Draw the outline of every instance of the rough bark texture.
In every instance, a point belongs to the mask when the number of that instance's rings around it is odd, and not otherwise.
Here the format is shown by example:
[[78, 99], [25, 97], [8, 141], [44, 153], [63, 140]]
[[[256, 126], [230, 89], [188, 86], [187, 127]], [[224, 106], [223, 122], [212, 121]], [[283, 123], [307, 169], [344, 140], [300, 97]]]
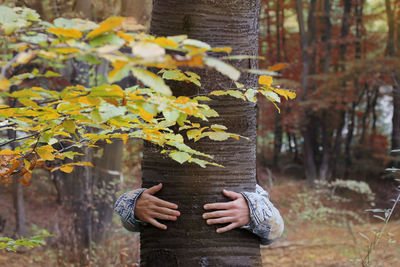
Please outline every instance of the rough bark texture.
[[[147, 226], [141, 234], [141, 266], [261, 266], [258, 238], [247, 231], [238, 229], [222, 234], [215, 234], [216, 227], [207, 225], [201, 217], [204, 203], [227, 201], [220, 193], [223, 188], [236, 191], [254, 191], [256, 174], [255, 147], [256, 123], [254, 104], [227, 97], [214, 99], [210, 104], [221, 116], [209, 122], [226, 125], [230, 131], [249, 137], [251, 141], [243, 140], [229, 140], [221, 142], [202, 140], [190, 145], [197, 150], [214, 155], [217, 162], [225, 166], [225, 168], [213, 167], [202, 168], [192, 164], [178, 164], [160, 154], [158, 148], [147, 143], [144, 150], [143, 167], [143, 187], [149, 187], [161, 182], [165, 185], [159, 196], [164, 199], [177, 203], [182, 214], [176, 222], [167, 222], [168, 230], [164, 231]], [[190, 38], [195, 38], [209, 43], [214, 46], [226, 45], [233, 47], [233, 54], [257, 55], [259, 0], [241, 1], [225, 1], [203, 0], [192, 2], [181, 0], [154, 0], [151, 30], [154, 35], [167, 35], [188, 34]], [[186, 85], [178, 90], [175, 86], [174, 94], [203, 95], [212, 90], [233, 87], [231, 81], [211, 70], [201, 70], [200, 74], [202, 78], [202, 88]], [[237, 64], [242, 68], [256, 67], [256, 61], [244, 60]], [[241, 81], [253, 86], [256, 82], [255, 77], [245, 76]]]
[[[315, 117], [312, 113], [308, 107], [304, 107], [302, 114], [302, 132], [304, 139], [304, 156], [305, 174], [308, 181], [312, 182], [317, 179], [317, 167], [315, 162], [314, 147], [314, 141], [313, 137], [315, 133], [315, 128], [313, 124]], [[303, 101], [307, 101], [309, 90], [310, 61], [311, 63], [309, 47], [313, 39], [308, 37], [306, 32], [303, 14], [303, 4], [301, 0], [296, 0], [296, 11], [299, 28], [300, 40], [301, 44], [302, 56], [302, 66], [301, 85], [303, 92], [301, 100]], [[313, 15], [311, 6], [310, 9], [309, 16]], [[315, 0], [313, 3], [315, 4]]]

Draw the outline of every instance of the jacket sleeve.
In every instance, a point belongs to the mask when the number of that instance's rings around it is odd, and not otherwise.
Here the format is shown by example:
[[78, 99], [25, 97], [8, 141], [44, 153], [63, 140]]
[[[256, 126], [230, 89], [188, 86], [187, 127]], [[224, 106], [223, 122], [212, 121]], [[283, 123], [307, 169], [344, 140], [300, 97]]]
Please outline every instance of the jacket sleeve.
[[246, 229], [260, 237], [262, 245], [267, 245], [271, 243], [281, 236], [283, 232], [284, 228], [284, 223], [282, 218], [279, 212], [269, 200], [269, 195], [263, 188], [256, 184], [256, 192], [243, 192], [242, 194], [245, 198], [249, 206], [250, 214], [250, 222], [246, 225], [240, 228]]
[[135, 218], [134, 211], [137, 200], [146, 188], [141, 188], [133, 191], [129, 191], [121, 195], [116, 202], [114, 207], [114, 211], [119, 215], [123, 226], [129, 231], [136, 232], [140, 231], [140, 226], [147, 224]]

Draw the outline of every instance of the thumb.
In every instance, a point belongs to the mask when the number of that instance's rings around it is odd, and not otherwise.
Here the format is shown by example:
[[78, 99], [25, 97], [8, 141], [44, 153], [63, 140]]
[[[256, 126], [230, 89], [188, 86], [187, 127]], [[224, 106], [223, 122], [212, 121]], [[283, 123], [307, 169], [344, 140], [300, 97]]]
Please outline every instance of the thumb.
[[162, 189], [162, 183], [159, 184], [154, 186], [148, 189], [147, 188], [147, 193], [151, 194], [152, 195], [153, 195]]
[[224, 195], [232, 199], [236, 199], [240, 198], [241, 194], [231, 191], [223, 189], [222, 192]]

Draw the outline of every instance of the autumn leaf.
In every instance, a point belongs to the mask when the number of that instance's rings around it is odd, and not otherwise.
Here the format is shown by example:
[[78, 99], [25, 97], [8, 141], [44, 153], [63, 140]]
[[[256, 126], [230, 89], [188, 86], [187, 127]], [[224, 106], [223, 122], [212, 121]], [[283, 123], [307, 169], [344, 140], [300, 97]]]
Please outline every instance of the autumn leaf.
[[67, 173], [71, 173], [73, 171], [74, 167], [75, 166], [67, 165], [63, 165], [65, 166], [61, 166], [59, 169], [64, 172]]
[[0, 155], [7, 155], [7, 156], [16, 154], [17, 153], [9, 149], [4, 149], [0, 151]]
[[285, 63], [278, 63], [268, 68], [268, 71], [279, 71], [288, 67], [289, 65]]
[[54, 34], [60, 37], [76, 39], [82, 38], [82, 32], [81, 32], [78, 30], [74, 29], [56, 28], [53, 27], [48, 29], [49, 32]]
[[52, 153], [52, 152], [56, 151], [53, 147], [49, 145], [45, 145], [37, 148], [36, 149], [37, 154], [44, 160], [54, 160], [55, 157], [54, 156]]
[[274, 89], [275, 92], [280, 95], [285, 97], [287, 101], [289, 99], [294, 99], [296, 97], [296, 93], [293, 92], [288, 90], [282, 89]]
[[75, 121], [69, 120], [65, 120], [62, 124], [62, 125], [67, 132], [71, 133], [75, 133], [76, 127], [75, 123], [73, 122]]
[[9, 88], [11, 84], [12, 83], [8, 82], [10, 81], [4, 78], [1, 78], [0, 81], [0, 91], [7, 91]]
[[118, 17], [111, 17], [107, 19], [100, 24], [99, 27], [89, 33], [86, 37], [89, 39], [91, 39], [104, 33], [108, 32], [121, 25], [125, 19], [126, 18]]
[[273, 80], [271, 76], [263, 75], [259, 77], [259, 84], [262, 85], [270, 86], [273, 82]]

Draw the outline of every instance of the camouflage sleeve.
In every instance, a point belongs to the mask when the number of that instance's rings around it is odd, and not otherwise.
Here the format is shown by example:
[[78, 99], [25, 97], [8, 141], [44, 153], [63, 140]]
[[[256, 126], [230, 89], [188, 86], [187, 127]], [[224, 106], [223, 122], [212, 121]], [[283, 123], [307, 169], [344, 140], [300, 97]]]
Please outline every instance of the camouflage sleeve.
[[134, 211], [137, 199], [138, 199], [145, 189], [145, 188], [135, 190], [126, 192], [120, 196], [116, 202], [114, 207], [114, 211], [120, 216], [122, 224], [126, 229], [130, 231], [135, 232], [139, 231], [141, 225], [145, 225], [146, 223], [139, 220], [134, 216]]
[[240, 227], [250, 231], [260, 237], [262, 245], [267, 245], [271, 243], [281, 236], [283, 232], [284, 228], [284, 223], [282, 218], [279, 212], [269, 200], [269, 195], [263, 188], [256, 184], [256, 192], [243, 192], [242, 194], [246, 199], [249, 206], [250, 214], [250, 221], [247, 225]]

